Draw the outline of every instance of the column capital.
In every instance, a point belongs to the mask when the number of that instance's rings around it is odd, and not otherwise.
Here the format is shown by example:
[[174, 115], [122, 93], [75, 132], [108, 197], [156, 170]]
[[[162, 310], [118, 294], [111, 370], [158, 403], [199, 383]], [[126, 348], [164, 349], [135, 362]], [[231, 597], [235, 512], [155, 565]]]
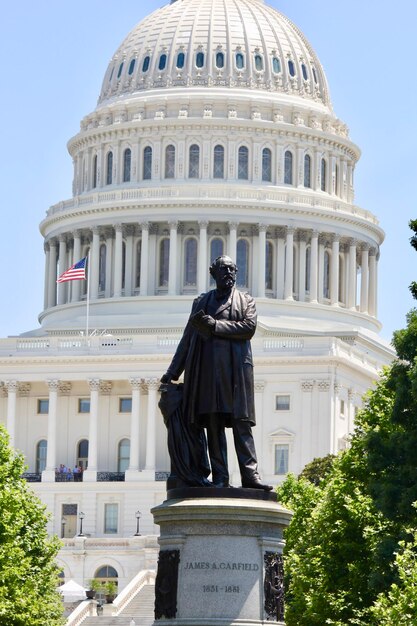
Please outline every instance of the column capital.
[[67, 234], [65, 233], [61, 233], [58, 238], [59, 240], [59, 244], [66, 244], [67, 242]]
[[142, 232], [146, 231], [149, 232], [149, 222], [147, 221], [143, 221], [145, 222], [140, 222], [140, 228]]
[[143, 380], [149, 391], [150, 390], [158, 390], [160, 385], [160, 380], [157, 378], [147, 378]]
[[149, 226], [149, 234], [152, 235], [157, 235], [159, 232], [159, 224], [155, 222], [152, 222]]
[[318, 380], [317, 383], [318, 390], [322, 392], [326, 392], [330, 390], [330, 380]]
[[124, 236], [133, 236], [135, 235], [135, 231], [136, 229], [134, 224], [126, 224], [125, 226], [124, 224], [123, 232]]
[[341, 237], [339, 233], [332, 233], [331, 236], [331, 242], [334, 243], [340, 243]]
[[375, 247], [370, 247], [369, 252], [369, 256], [376, 256], [377, 254], [377, 248]]
[[230, 233], [230, 230], [237, 230], [238, 226], [239, 226], [239, 222], [233, 221], [228, 221], [228, 225], [229, 231]]
[[327, 233], [320, 233], [318, 240], [320, 245], [322, 245], [326, 246], [327, 242], [328, 244], [328, 238], [329, 240]]
[[334, 383], [334, 391], [337, 396], [340, 392], [342, 388], [342, 386], [340, 382], [336, 381]]
[[206, 221], [202, 220], [203, 221], [199, 221], [198, 223], [200, 231], [202, 230], [206, 230], [208, 228], [209, 222], [210, 221]]
[[369, 254], [370, 248], [370, 244], [365, 242], [363, 242], [360, 247], [361, 251], [364, 252], [368, 252]]
[[17, 393], [18, 391], [19, 382], [16, 380], [6, 380], [5, 382], [4, 380], [4, 385], [8, 392], [8, 393], [12, 392]]
[[275, 230], [275, 236], [278, 238], [285, 238], [285, 227], [277, 227]]
[[92, 391], [100, 391], [100, 379], [88, 379], [88, 384], [91, 392]]
[[52, 248], [56, 248], [58, 244], [57, 238], [55, 237], [51, 237], [51, 238], [47, 240], [47, 244], [49, 244], [49, 247]]
[[316, 229], [313, 229], [311, 232], [311, 239], [313, 238], [317, 238], [318, 240], [320, 233], [320, 231]]
[[80, 229], [74, 229], [76, 230], [72, 231], [72, 234], [74, 238], [80, 238], [81, 240], [82, 234], [82, 230]]
[[286, 234], [287, 236], [292, 234], [293, 236], [296, 231], [296, 228], [292, 226], [287, 226], [286, 229]]
[[143, 380], [142, 378], [131, 378], [130, 377], [129, 382], [132, 388], [132, 390], [142, 390]]
[[355, 247], [358, 245], [358, 240], [354, 238], [350, 238], [347, 240], [347, 244], [348, 244], [350, 248]]
[[258, 231], [258, 233], [265, 232], [265, 234], [267, 230], [269, 226], [270, 225], [263, 223], [258, 223], [257, 227]]
[[315, 381], [313, 380], [304, 380], [302, 381], [301, 382], [301, 390], [304, 392], [312, 392], [314, 388], [315, 384]]
[[112, 225], [116, 233], [118, 232], [123, 233], [123, 224], [121, 223], [116, 223]]
[[307, 231], [303, 230], [299, 230], [298, 233], [298, 241], [301, 242], [307, 242], [308, 235]]
[[93, 235], [93, 237], [95, 236], [99, 236], [100, 234], [100, 227], [97, 225], [91, 227], [91, 231]]
[[46, 381], [50, 392], [57, 392], [59, 391], [59, 387], [61, 383], [61, 381], [57, 379], [49, 379]]
[[46, 253], [50, 251], [50, 246], [49, 241], [44, 241], [44, 252]]
[[168, 222], [170, 230], [176, 230], [178, 229], [179, 221], [177, 220], [173, 220]]

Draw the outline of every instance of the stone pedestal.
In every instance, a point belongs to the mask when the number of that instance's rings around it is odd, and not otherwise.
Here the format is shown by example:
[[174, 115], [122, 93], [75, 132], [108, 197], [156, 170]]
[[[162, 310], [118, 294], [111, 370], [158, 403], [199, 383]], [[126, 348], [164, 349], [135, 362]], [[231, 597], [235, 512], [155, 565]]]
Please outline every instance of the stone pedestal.
[[[276, 495], [249, 489], [206, 489], [174, 490], [168, 493], [169, 498], [177, 492], [188, 493], [187, 497], [171, 498], [152, 510], [156, 524], [160, 526], [160, 551], [156, 584], [156, 619], [153, 626], [248, 626], [264, 624], [283, 624], [283, 567], [282, 563], [283, 533], [291, 518], [291, 512], [276, 503]], [[197, 494], [203, 497], [193, 497], [193, 492]]]

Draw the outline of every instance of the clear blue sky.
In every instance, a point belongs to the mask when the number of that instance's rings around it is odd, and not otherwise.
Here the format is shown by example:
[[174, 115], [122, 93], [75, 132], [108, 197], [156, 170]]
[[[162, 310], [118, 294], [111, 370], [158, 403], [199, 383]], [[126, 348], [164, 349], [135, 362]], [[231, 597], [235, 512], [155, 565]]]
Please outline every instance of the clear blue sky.
[[[1, 120], [0, 184], [2, 189], [1, 210], [3, 231], [1, 252], [3, 301], [0, 311], [0, 337], [21, 333], [38, 326], [37, 317], [43, 306], [44, 252], [38, 225], [49, 206], [71, 196], [72, 164], [66, 149], [67, 140], [78, 131], [81, 118], [95, 108], [103, 76], [112, 55], [129, 31], [147, 14], [164, 4], [164, 0], [73, 0], [64, 2], [55, 0], [22, 1], [4, 3], [0, 27], [0, 50], [2, 59], [0, 108]], [[414, 305], [407, 285], [417, 277], [417, 255], [409, 245], [408, 219], [417, 217], [416, 197], [417, 97], [415, 70], [417, 47], [417, 0], [350, 0], [346, 2], [331, 0], [269, 0], [270, 4], [288, 16], [302, 30], [317, 52], [326, 72], [335, 112], [349, 126], [351, 138], [362, 149], [362, 157], [355, 171], [356, 204], [376, 214], [386, 234], [379, 267], [379, 317], [383, 324], [382, 336], [390, 340], [393, 330], [404, 326], [406, 312]]]

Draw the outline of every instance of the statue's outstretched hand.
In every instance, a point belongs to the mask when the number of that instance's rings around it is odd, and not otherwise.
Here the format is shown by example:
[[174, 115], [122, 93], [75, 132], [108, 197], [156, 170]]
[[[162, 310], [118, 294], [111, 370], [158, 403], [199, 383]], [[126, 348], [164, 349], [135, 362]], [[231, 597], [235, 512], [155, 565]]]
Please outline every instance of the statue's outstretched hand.
[[172, 379], [172, 375], [168, 372], [167, 372], [161, 377], [160, 382], [164, 384], [168, 384], [171, 383]]

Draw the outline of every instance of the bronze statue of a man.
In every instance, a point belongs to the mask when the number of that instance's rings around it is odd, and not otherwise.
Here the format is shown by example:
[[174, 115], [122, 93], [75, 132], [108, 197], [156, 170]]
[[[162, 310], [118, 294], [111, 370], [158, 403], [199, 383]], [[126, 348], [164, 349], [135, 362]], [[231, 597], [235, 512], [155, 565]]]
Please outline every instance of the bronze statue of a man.
[[235, 287], [237, 267], [229, 257], [221, 256], [214, 261], [209, 270], [216, 283], [216, 288], [194, 299], [190, 317], [170, 366], [161, 379], [161, 383], [168, 383], [179, 378], [184, 371], [184, 394], [183, 409], [186, 422], [206, 429], [213, 484], [218, 487], [229, 487], [229, 478], [225, 427], [233, 428], [234, 442], [242, 480], [242, 487], [269, 490], [273, 487], [262, 483], [258, 471], [255, 447], [251, 428], [255, 423], [253, 365], [250, 340], [255, 333], [257, 320], [255, 302], [249, 294], [238, 291]]

